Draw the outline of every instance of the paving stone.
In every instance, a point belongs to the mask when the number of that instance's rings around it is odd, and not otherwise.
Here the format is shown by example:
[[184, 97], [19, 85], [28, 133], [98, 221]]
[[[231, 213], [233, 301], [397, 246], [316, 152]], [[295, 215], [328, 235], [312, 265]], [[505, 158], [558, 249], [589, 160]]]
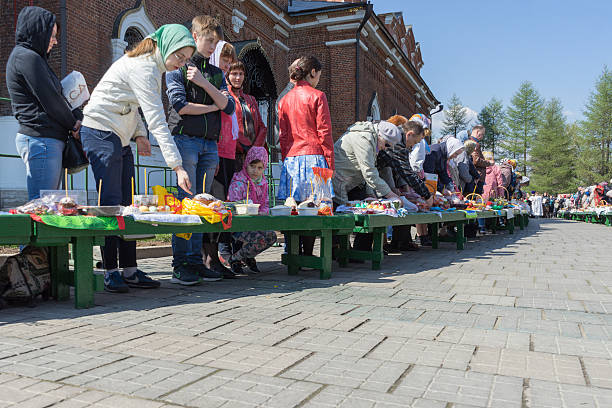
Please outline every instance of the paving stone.
[[366, 334], [359, 332], [346, 332], [333, 330], [311, 329], [306, 329], [289, 338], [281, 344], [284, 347], [304, 350], [317, 351], [324, 351], [328, 353], [334, 353], [353, 356], [362, 357], [383, 341], [384, 336]]
[[247, 321], [233, 321], [225, 325], [220, 326], [212, 330], [202, 333], [201, 337], [226, 341], [246, 342], [271, 346], [278, 344], [296, 335], [304, 329], [300, 327]]
[[275, 376], [311, 354], [309, 351], [280, 347], [273, 347], [236, 342], [230, 342], [224, 344], [209, 351], [205, 351], [193, 358], [186, 360], [185, 363], [238, 371], [251, 372], [264, 375]]
[[574, 356], [570, 356], [506, 349], [497, 349], [485, 347], [479, 347], [470, 363], [471, 370], [483, 373], [488, 373], [553, 381], [570, 384], [584, 385], [585, 381], [579, 359]]

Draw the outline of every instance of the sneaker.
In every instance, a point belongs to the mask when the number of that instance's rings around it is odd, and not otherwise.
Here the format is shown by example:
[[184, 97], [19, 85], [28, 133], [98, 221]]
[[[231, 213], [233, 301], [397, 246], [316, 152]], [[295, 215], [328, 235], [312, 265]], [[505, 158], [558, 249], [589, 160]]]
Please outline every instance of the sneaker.
[[216, 263], [210, 266], [213, 271], [220, 272], [222, 275], [223, 279], [234, 279], [236, 278], [236, 274], [230, 269], [224, 266], [224, 264], [220, 262], [221, 263]]
[[242, 268], [242, 263], [240, 260], [236, 260], [234, 261], [230, 261], [230, 263], [231, 271], [236, 275], [244, 275], [244, 272]]
[[202, 281], [218, 281], [222, 279], [223, 275], [222, 273], [208, 268], [202, 264], [196, 264], [194, 265], [190, 265], [190, 268], [200, 277]]
[[154, 280], [142, 271], [138, 269], [132, 276], [128, 277], [123, 277], [124, 282], [130, 287], [137, 288], [146, 288], [144, 289], [158, 288], [161, 286], [161, 282]]
[[129, 292], [129, 287], [124, 281], [119, 271], [114, 271], [109, 274], [105, 274], [104, 279], [104, 289], [109, 292], [116, 293], [125, 293]]
[[245, 261], [246, 266], [249, 268], [250, 272], [250, 273], [257, 274], [261, 272], [257, 265], [255, 258], [247, 258]]
[[195, 285], [200, 283], [200, 279], [198, 275], [188, 265], [184, 264], [185, 265], [180, 265], [174, 268], [173, 274], [171, 279], [171, 283], [173, 283], [188, 286]]
[[422, 236], [418, 237], [421, 246], [432, 246], [433, 244], [430, 237], [427, 235]]

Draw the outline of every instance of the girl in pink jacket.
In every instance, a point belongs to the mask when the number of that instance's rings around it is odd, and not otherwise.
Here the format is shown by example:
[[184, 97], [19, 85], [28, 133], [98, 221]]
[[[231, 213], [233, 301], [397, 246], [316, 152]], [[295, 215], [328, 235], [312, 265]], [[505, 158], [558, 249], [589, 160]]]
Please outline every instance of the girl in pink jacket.
[[[483, 195], [483, 198], [485, 202], [491, 199], [499, 197], [504, 197], [503, 191], [504, 181], [501, 171], [500, 167], [496, 165], [493, 165], [486, 168], [486, 176]], [[483, 152], [484, 159], [494, 162], [494, 157], [492, 152]]]
[[[248, 150], [241, 172], [235, 173], [229, 188], [228, 200], [233, 202], [245, 200], [247, 196], [247, 188], [249, 200], [254, 204], [260, 204], [259, 211], [260, 215], [267, 215], [269, 210], [268, 185], [264, 173], [268, 163], [268, 154], [265, 148], [260, 146], [253, 146]], [[248, 231], [233, 233], [233, 238], [242, 243], [242, 247], [232, 255], [229, 260], [232, 271], [237, 274], [242, 274], [242, 262], [246, 264], [252, 273], [260, 272], [255, 261], [255, 256], [270, 248], [277, 240], [275, 231]]]

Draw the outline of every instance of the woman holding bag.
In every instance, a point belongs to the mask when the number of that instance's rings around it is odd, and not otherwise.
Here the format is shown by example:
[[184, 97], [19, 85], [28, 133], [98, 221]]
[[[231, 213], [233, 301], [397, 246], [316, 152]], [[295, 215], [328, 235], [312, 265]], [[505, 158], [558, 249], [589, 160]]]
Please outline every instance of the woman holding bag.
[[[131, 201], [131, 182], [135, 172], [130, 140], [135, 140], [140, 155], [147, 156], [151, 155], [151, 146], [147, 138], [147, 133], [138, 111], [141, 108], [151, 133], [155, 136], [167, 165], [176, 172], [179, 186], [190, 194], [191, 183], [182, 165], [181, 157], [168, 128], [161, 96], [162, 73], [180, 69], [191, 57], [196, 46], [191, 34], [187, 28], [177, 23], [163, 26], [143, 40], [133, 49], [114, 63], [105, 74], [92, 93], [90, 101], [85, 109], [81, 137], [84, 149], [91, 164], [97, 187], [102, 179], [101, 205], [129, 205]], [[159, 287], [160, 283], [151, 279], [136, 267], [136, 243], [125, 241], [115, 236], [106, 238], [102, 250], [105, 273], [104, 283], [106, 291], [123, 293], [129, 291], [128, 287], [151, 288]], [[119, 252], [119, 266], [116, 260]], [[118, 266], [122, 268], [121, 274]]]
[[76, 110], [72, 111], [62, 93], [61, 83], [48, 64], [48, 57], [51, 50], [57, 43], [57, 27], [55, 15], [41, 7], [25, 7], [18, 15], [15, 36], [16, 44], [9, 57], [6, 68], [6, 81], [14, 115], [19, 123], [19, 128], [16, 138], [16, 147], [26, 166], [28, 198], [30, 200], [40, 197], [40, 190], [58, 190], [62, 177], [62, 154], [70, 131], [77, 139], [80, 126], [80, 111]]

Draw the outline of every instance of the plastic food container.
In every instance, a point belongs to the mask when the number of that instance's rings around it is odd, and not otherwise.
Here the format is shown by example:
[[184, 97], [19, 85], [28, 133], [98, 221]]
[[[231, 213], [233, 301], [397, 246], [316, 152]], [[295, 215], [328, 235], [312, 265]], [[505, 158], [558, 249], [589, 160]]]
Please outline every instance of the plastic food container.
[[259, 211], [259, 208], [260, 204], [236, 204], [235, 206], [237, 215], [258, 215]]
[[317, 216], [318, 214], [319, 209], [316, 207], [311, 207], [299, 208], [298, 206], [298, 214], [301, 216]]
[[121, 215], [122, 207], [120, 206], [88, 206], [86, 207], [82, 207], [82, 211], [88, 215], [97, 216], [116, 216]]
[[270, 212], [272, 216], [290, 216], [291, 214], [291, 207], [282, 205], [280, 205], [270, 209]]
[[158, 203], [158, 196], [156, 195], [134, 195], [134, 205], [137, 207], [143, 206], [147, 206], [148, 207], [153, 206], [157, 207]]
[[[87, 191], [83, 190], [68, 190], [68, 196], [73, 199], [73, 200], [77, 205], [84, 206], [88, 204], [87, 197]], [[43, 198], [47, 196], [54, 196], [58, 197], [58, 201], [66, 195], [66, 190], [40, 190], [40, 197]]]

